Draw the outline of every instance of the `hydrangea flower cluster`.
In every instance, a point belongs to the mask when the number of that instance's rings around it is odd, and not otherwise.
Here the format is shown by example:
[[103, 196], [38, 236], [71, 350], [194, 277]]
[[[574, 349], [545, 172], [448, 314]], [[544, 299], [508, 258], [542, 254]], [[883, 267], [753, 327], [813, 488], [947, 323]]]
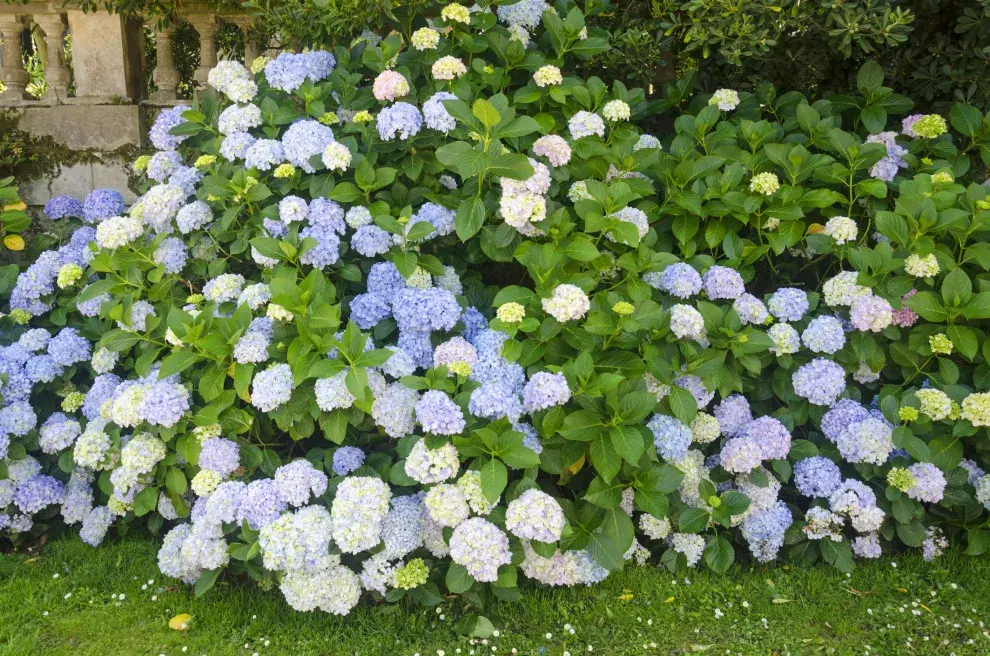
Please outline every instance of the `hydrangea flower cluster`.
[[[940, 213], [963, 184], [907, 150], [906, 138], [935, 139], [946, 129], [937, 116], [908, 120], [903, 135], [874, 134], [887, 153], [869, 172], [869, 203], [828, 203], [831, 184], [821, 176], [794, 177], [758, 152], [744, 168], [728, 162], [687, 183], [681, 161], [699, 162], [680, 141], [685, 116], [663, 141], [638, 129], [647, 110], [641, 90], [601, 86], [565, 57], [547, 60], [541, 23], [550, 3], [528, 0], [491, 11], [448, 3], [433, 22], [416, 21], [384, 40], [368, 31], [340, 63], [328, 52], [289, 53], [245, 67], [225, 60], [209, 73], [211, 111], [181, 107], [159, 113], [150, 138], [157, 151], [134, 163], [142, 195], [129, 209], [116, 191], [96, 190], [83, 202], [62, 196], [46, 204], [60, 240], [18, 273], [4, 317], [0, 353], [0, 535], [19, 543], [36, 538], [43, 526], [78, 525], [86, 543], [99, 544], [114, 526], [151, 520], [164, 526], [159, 568], [186, 583], [247, 557], [297, 610], [347, 614], [364, 593], [390, 599], [449, 580], [506, 583], [519, 571], [545, 585], [591, 585], [620, 563], [658, 556], [672, 569], [702, 564], [713, 533], [761, 563], [786, 558], [785, 537], [820, 555], [827, 540], [861, 558], [874, 558], [904, 533], [933, 558], [946, 547], [937, 526], [963, 497], [990, 506], [986, 459], [955, 462], [957, 447], [938, 449], [950, 434], [967, 452], [990, 423], [990, 398], [978, 375], [984, 355], [964, 319], [981, 315], [979, 287], [960, 278], [980, 255], [979, 242], [951, 244], [937, 221], [923, 235], [893, 219], [894, 195], [873, 193], [895, 178], [900, 198], [937, 198]], [[501, 74], [474, 49], [507, 42], [529, 72], [501, 82], [504, 94], [474, 94], [480, 80]], [[634, 531], [596, 531], [594, 545], [570, 541], [570, 522], [606, 512], [616, 521], [629, 517]], [[729, 135], [741, 94], [722, 88], [710, 98], [714, 135]], [[602, 42], [567, 17], [564, 41], [590, 53]], [[990, 207], [974, 184], [967, 188], [967, 216]], [[696, 534], [671, 519], [688, 510], [705, 526]], [[898, 512], [886, 515], [876, 497], [885, 487]], [[747, 97], [745, 120], [764, 111]], [[734, 159], [732, 149], [720, 148], [713, 158]], [[909, 513], [918, 526], [895, 525]], [[662, 512], [661, 487], [673, 511]]]

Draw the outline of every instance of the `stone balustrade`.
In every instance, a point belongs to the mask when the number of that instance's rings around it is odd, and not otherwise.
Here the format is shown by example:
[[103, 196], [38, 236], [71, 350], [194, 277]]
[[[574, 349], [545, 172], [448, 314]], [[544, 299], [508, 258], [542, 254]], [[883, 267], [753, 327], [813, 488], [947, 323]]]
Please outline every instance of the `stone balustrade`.
[[[88, 14], [64, 5], [58, 0], [47, 2], [32, 1], [25, 4], [0, 4], [0, 39], [2, 46], [0, 61], [0, 78], [7, 88], [0, 96], [0, 106], [26, 107], [77, 104], [145, 104], [168, 105], [178, 101], [180, 79], [173, 53], [173, 39], [178, 22], [188, 22], [199, 35], [199, 64], [194, 73], [195, 84], [205, 86], [209, 72], [217, 63], [216, 33], [225, 22], [234, 25], [244, 33], [245, 59], [247, 64], [263, 52], [264, 46], [254, 41], [251, 29], [254, 19], [244, 14], [218, 14], [206, 4], [184, 4], [181, 15], [167, 27], [160, 27], [155, 19], [149, 17], [148, 24], [156, 36], [157, 63], [151, 77], [157, 89], [149, 94], [145, 84], [144, 27], [141, 23], [101, 11]], [[26, 94], [29, 78], [23, 63], [22, 42], [29, 32], [44, 65], [44, 75], [47, 91], [41, 99]], [[70, 36], [71, 70], [67, 63], [64, 45], [67, 32]], [[74, 87], [73, 96], [69, 95], [70, 86]]]
[[[33, 1], [21, 4], [0, 2], [0, 79], [6, 87], [0, 95], [0, 109], [14, 110], [18, 129], [33, 135], [50, 137], [68, 149], [93, 153], [93, 161], [61, 167], [54, 174], [32, 180], [20, 180], [22, 197], [31, 206], [41, 206], [53, 195], [65, 193], [81, 197], [94, 188], [110, 186], [124, 192], [127, 199], [133, 201], [133, 193], [127, 191], [128, 169], [135, 148], [148, 147], [147, 132], [158, 108], [180, 103], [180, 76], [172, 49], [178, 24], [187, 23], [200, 35], [199, 63], [190, 82], [203, 87], [218, 58], [215, 36], [226, 23], [237, 27], [244, 35], [246, 64], [251, 62], [267, 48], [254, 40], [253, 19], [246, 14], [219, 14], [207, 4], [183, 3], [180, 17], [167, 27], [158, 26], [157, 19], [150, 18], [144, 23], [102, 11], [86, 14], [61, 0]], [[43, 65], [46, 91], [40, 98], [27, 93], [32, 80], [24, 64], [24, 55], [33, 53]], [[156, 63], [151, 73], [152, 89], [148, 89], [148, 63], [145, 58], [146, 27], [155, 35]]]

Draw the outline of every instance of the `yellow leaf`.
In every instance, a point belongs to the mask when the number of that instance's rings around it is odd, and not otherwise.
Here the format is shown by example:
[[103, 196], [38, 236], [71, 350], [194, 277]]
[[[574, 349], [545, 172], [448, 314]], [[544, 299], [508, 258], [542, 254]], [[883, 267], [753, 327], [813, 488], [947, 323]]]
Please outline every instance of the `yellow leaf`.
[[582, 454], [580, 458], [574, 463], [566, 469], [572, 474], [577, 474], [582, 468], [585, 462], [585, 456]]
[[23, 201], [19, 201], [13, 204], [0, 207], [4, 211], [24, 211], [27, 207]]
[[789, 603], [793, 600], [782, 598], [777, 597], [779, 598], [774, 598], [772, 601], [773, 604], [782, 604]]
[[900, 592], [905, 594], [908, 593], [908, 590], [904, 588], [900, 587], [896, 587], [896, 590]]
[[190, 614], [185, 613], [174, 616], [168, 623], [170, 629], [181, 631], [187, 630], [192, 617]]
[[671, 596], [666, 599], [665, 599], [664, 603], [667, 604], [671, 603], [675, 600], [675, 596]]
[[815, 223], [808, 225], [807, 234], [820, 234], [824, 232], [824, 228], [821, 224]]
[[16, 251], [22, 251], [25, 247], [25, 241], [20, 235], [9, 235], [4, 238], [4, 244], [9, 250]]

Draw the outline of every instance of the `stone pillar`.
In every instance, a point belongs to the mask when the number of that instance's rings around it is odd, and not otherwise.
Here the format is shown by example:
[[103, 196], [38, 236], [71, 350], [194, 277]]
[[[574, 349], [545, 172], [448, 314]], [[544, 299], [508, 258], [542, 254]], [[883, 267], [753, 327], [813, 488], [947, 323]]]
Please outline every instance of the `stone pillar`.
[[0, 14], [0, 39], [2, 43], [0, 62], [0, 75], [7, 89], [0, 96], [0, 106], [19, 104], [24, 98], [25, 89], [29, 79], [23, 64], [21, 48], [21, 36], [24, 29], [24, 24], [21, 17], [13, 14]]
[[217, 59], [215, 41], [215, 36], [218, 28], [215, 15], [211, 14], [190, 15], [188, 19], [200, 36], [200, 63], [194, 74], [195, 81], [201, 86], [206, 86], [208, 74], [217, 65]]
[[34, 16], [35, 22], [44, 33], [44, 40], [47, 57], [45, 68], [45, 78], [48, 88], [44, 99], [51, 102], [64, 101], [68, 94], [69, 76], [69, 70], [65, 63], [64, 50], [64, 43], [65, 25], [60, 14], [44, 14]]
[[157, 63], [152, 77], [158, 90], [151, 94], [150, 99], [154, 101], [172, 101], [178, 98], [177, 90], [180, 79], [178, 70], [176, 69], [173, 52], [173, 38], [175, 30], [174, 24], [164, 28], [154, 27], [156, 36], [156, 49]]
[[132, 100], [134, 76], [141, 72], [133, 70], [132, 59], [129, 52], [124, 20], [119, 16], [102, 11], [86, 14], [79, 10], [68, 10], [67, 14], [72, 38], [72, 59], [76, 99], [112, 100]]
[[244, 65], [249, 68], [251, 64], [257, 57], [262, 55], [264, 51], [263, 45], [253, 39], [251, 33], [251, 29], [254, 23], [253, 19], [248, 16], [236, 16], [229, 19], [240, 28], [244, 35], [245, 52], [244, 59]]

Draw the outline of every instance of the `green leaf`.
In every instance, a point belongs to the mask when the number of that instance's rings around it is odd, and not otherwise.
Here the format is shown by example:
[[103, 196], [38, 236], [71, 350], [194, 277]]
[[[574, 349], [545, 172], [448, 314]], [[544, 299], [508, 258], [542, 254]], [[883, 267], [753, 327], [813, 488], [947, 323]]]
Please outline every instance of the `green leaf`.
[[682, 532], [691, 533], [699, 533], [705, 529], [708, 525], [710, 520], [710, 516], [709, 512], [698, 508], [687, 508], [681, 515], [678, 521], [678, 526]]
[[157, 506], [158, 496], [158, 490], [153, 487], [146, 487], [135, 496], [133, 504], [134, 514], [139, 517], [143, 516], [155, 510]]
[[501, 116], [492, 104], [487, 100], [482, 98], [477, 98], [472, 105], [472, 113], [486, 128], [491, 128], [497, 125], [501, 120]]
[[609, 431], [611, 439], [611, 443], [616, 453], [632, 465], [636, 465], [646, 448], [643, 436], [636, 426], [614, 426]]
[[455, 563], [451, 563], [447, 571], [445, 578], [445, 584], [449, 591], [454, 594], [461, 594], [468, 591], [474, 584], [475, 580], [464, 566]]
[[530, 177], [534, 174], [534, 170], [527, 157], [519, 153], [501, 153], [495, 157], [488, 169], [489, 174], [495, 176], [519, 180], [524, 180]]
[[184, 494], [187, 488], [187, 480], [183, 471], [176, 467], [170, 467], [167, 471], [165, 479], [166, 488], [174, 494], [179, 495]]
[[481, 468], [480, 475], [481, 488], [486, 497], [489, 501], [494, 502], [498, 499], [504, 490], [507, 484], [507, 470], [504, 464], [496, 458], [492, 458]]
[[455, 228], [458, 238], [462, 241], [466, 241], [476, 234], [481, 228], [484, 223], [486, 215], [486, 209], [484, 203], [480, 198], [472, 197], [458, 207], [455, 220]]
[[591, 440], [590, 449], [591, 460], [596, 470], [605, 481], [611, 481], [619, 471], [621, 466], [621, 458], [614, 448], [611, 439], [601, 431], [598, 436]]
[[716, 536], [709, 541], [704, 551], [704, 555], [705, 561], [709, 568], [718, 574], [722, 574], [726, 572], [732, 564], [734, 560], [734, 550], [730, 542], [721, 536]]
[[693, 421], [697, 414], [697, 402], [691, 392], [686, 389], [676, 385], [670, 385], [669, 401], [671, 410], [676, 418], [686, 425], [689, 425]]
[[600, 416], [589, 410], [579, 410], [568, 415], [565, 419], [562, 427], [559, 431], [567, 440], [582, 441], [586, 442], [601, 436], [604, 425]]
[[194, 364], [204, 359], [201, 355], [188, 351], [183, 351], [175, 351], [164, 360], [159, 371], [159, 380], [164, 379], [172, 375], [180, 373]]
[[222, 570], [220, 568], [216, 569], [204, 571], [199, 577], [196, 582], [194, 588], [195, 597], [200, 597], [213, 588], [218, 577]]
[[959, 103], [955, 103], [951, 109], [949, 115], [950, 122], [954, 129], [966, 136], [974, 137], [980, 132], [983, 120], [983, 116], [980, 110], [967, 104]]

